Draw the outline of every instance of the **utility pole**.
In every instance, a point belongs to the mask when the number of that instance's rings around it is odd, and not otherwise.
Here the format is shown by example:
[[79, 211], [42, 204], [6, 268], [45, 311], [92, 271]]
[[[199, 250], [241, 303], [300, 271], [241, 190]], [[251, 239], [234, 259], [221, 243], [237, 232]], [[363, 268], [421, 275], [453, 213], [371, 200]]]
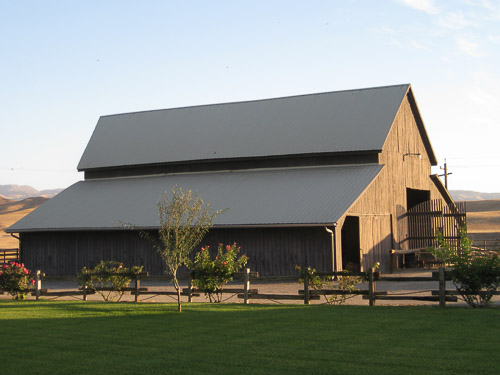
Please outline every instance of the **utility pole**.
[[445, 187], [447, 191], [448, 189], [448, 175], [450, 175], [453, 173], [448, 173], [448, 171], [446, 159], [445, 158], [444, 167], [440, 167], [441, 170], [444, 170], [444, 174], [438, 175], [441, 176], [439, 177], [444, 176], [445, 183]]

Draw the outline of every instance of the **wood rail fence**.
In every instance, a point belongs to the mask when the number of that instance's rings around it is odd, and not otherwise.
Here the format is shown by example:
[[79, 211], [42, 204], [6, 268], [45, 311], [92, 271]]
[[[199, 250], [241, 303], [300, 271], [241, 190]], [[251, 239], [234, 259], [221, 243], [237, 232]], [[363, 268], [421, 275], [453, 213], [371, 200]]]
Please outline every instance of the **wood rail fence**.
[[[253, 299], [268, 300], [303, 300], [304, 304], [310, 304], [310, 300], [319, 300], [321, 296], [346, 294], [355, 295], [362, 295], [364, 299], [369, 300], [369, 305], [374, 306], [377, 300], [409, 300], [438, 302], [441, 307], [445, 306], [447, 302], [458, 302], [457, 296], [461, 294], [455, 290], [446, 290], [446, 281], [451, 280], [450, 274], [441, 266], [438, 271], [433, 272], [431, 277], [416, 277], [400, 276], [400, 277], [385, 275], [370, 270], [366, 273], [356, 272], [350, 272], [349, 276], [367, 277], [368, 289], [350, 291], [331, 289], [310, 289], [308, 277], [304, 278], [304, 289], [295, 294], [261, 294], [257, 289], [250, 289], [250, 281], [258, 278], [258, 273], [253, 273], [247, 268], [242, 273], [234, 274], [235, 278], [243, 280], [243, 288], [224, 288], [221, 292], [235, 294], [247, 304]], [[389, 294], [385, 291], [376, 291], [376, 282], [438, 282], [438, 290], [426, 290], [430, 295]], [[52, 297], [75, 296], [82, 296], [85, 301], [88, 295], [95, 294], [95, 290], [90, 290], [84, 287], [77, 290], [59, 291], [52, 291], [42, 288], [42, 278], [46, 276], [38, 270], [32, 276], [35, 280], [35, 284], [30, 294], [38, 299], [43, 296]], [[177, 296], [177, 291], [158, 291], [140, 287], [140, 281], [149, 277], [149, 273], [140, 273], [133, 279], [134, 285], [121, 290], [129, 292], [135, 296], [135, 302], [140, 302], [140, 295], [166, 295]], [[183, 289], [181, 295], [188, 297], [188, 302], [192, 302], [192, 297], [200, 295], [201, 291], [192, 287], [192, 279], [188, 288]], [[333, 272], [331, 273], [318, 273], [317, 276], [345, 276], [344, 272]], [[96, 290], [108, 291], [112, 288], [101, 288]], [[500, 295], [496, 290], [493, 295]]]
[[7, 264], [10, 262], [19, 262], [20, 260], [19, 253], [19, 249], [0, 249], [0, 266], [4, 266], [2, 265]]
[[472, 239], [471, 242], [472, 248], [476, 250], [491, 251], [496, 250], [500, 250], [500, 239]]

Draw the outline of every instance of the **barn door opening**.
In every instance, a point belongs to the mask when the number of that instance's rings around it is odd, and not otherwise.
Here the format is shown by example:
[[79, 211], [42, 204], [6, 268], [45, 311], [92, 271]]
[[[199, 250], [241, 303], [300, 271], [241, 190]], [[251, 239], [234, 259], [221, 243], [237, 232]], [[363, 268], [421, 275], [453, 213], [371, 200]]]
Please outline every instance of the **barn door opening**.
[[341, 233], [342, 255], [342, 270], [360, 271], [360, 244], [359, 217], [351, 216], [347, 216], [342, 227]]
[[[428, 202], [430, 201], [430, 191], [424, 190], [411, 189], [407, 188], [407, 206], [408, 214], [408, 236], [410, 249], [424, 248], [430, 245], [436, 235], [432, 232], [431, 217], [428, 213], [422, 212], [417, 208], [422, 207]], [[416, 259], [414, 255], [410, 255], [406, 257], [406, 262], [411, 265], [416, 265]]]
[[409, 210], [414, 207], [426, 201], [430, 201], [430, 191], [428, 190], [420, 190], [407, 188], [407, 210]]

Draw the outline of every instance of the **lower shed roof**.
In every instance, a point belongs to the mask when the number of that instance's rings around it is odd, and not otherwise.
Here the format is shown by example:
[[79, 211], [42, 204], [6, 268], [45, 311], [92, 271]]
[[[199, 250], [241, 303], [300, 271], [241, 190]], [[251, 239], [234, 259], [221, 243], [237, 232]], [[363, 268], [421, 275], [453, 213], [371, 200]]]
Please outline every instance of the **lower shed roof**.
[[216, 217], [214, 226], [219, 227], [318, 225], [334, 223], [344, 214], [382, 169], [381, 165], [346, 166], [239, 171], [235, 172], [198, 173], [80, 181], [71, 186], [7, 229], [9, 233], [72, 230], [109, 230], [126, 229], [124, 223], [143, 229], [154, 229], [158, 227], [157, 202], [175, 187], [196, 192], [215, 209], [228, 209]]

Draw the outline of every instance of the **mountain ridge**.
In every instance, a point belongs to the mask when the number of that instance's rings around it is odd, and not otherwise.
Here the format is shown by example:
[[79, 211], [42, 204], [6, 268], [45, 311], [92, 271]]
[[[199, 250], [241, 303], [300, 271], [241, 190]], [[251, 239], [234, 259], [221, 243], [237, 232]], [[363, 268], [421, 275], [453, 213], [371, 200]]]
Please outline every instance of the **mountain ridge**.
[[[39, 190], [27, 185], [21, 185], [9, 184], [7, 185], [0, 185], [0, 196], [4, 197], [4, 198], [17, 201], [33, 197], [43, 197], [52, 198], [65, 188]], [[485, 193], [467, 190], [450, 190], [449, 193], [455, 201], [470, 201], [493, 200], [500, 199], [500, 193]]]
[[41, 197], [52, 198], [64, 189], [63, 188], [55, 189], [46, 189], [40, 191], [30, 186], [26, 185], [21, 185], [10, 184], [6, 185], [0, 185], [0, 197], [10, 200], [20, 201], [28, 198]]

